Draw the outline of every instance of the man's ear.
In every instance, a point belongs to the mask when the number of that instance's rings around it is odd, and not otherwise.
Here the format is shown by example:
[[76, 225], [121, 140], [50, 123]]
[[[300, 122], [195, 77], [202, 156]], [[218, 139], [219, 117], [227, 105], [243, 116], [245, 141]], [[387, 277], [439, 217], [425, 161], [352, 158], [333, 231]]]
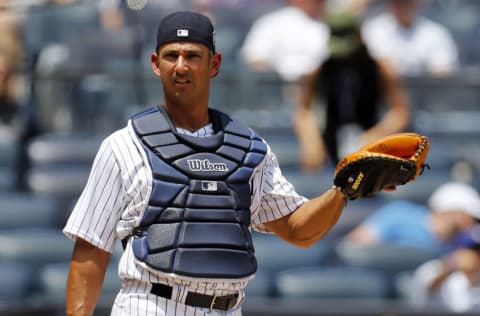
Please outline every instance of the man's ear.
[[215, 77], [218, 73], [220, 69], [222, 58], [222, 57], [221, 53], [216, 53], [212, 55], [210, 59], [210, 76], [211, 78]]
[[153, 71], [155, 75], [159, 77], [161, 76], [161, 72], [158, 66], [159, 57], [157, 53], [158, 52], [153, 52], [150, 57], [151, 66]]

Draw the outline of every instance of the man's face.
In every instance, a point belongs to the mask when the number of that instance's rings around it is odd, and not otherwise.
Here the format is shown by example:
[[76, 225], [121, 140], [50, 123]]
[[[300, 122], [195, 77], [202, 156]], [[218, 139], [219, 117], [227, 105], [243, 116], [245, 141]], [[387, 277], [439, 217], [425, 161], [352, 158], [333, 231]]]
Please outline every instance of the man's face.
[[296, 6], [303, 10], [306, 14], [313, 18], [317, 18], [321, 17], [324, 13], [326, 4], [326, 0], [290, 0], [290, 4], [294, 6]]
[[407, 26], [411, 25], [417, 13], [420, 4], [420, 0], [390, 0], [389, 2], [391, 11], [401, 25]]
[[203, 44], [191, 42], [173, 42], [162, 45], [157, 52], [152, 54], [151, 59], [152, 67], [155, 74], [161, 78], [166, 100], [174, 104], [185, 104], [190, 103], [192, 105], [202, 100], [208, 99], [210, 83], [210, 79], [216, 75], [219, 69], [221, 59], [220, 54], [211, 54], [208, 48]]

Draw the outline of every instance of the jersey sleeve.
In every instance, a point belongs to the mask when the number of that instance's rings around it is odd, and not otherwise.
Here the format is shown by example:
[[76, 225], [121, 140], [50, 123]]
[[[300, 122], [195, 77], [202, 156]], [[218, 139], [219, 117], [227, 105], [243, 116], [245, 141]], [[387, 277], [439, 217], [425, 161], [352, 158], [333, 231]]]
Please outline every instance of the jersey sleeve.
[[264, 223], [278, 219], [289, 214], [297, 209], [297, 208], [308, 200], [297, 193], [294, 187], [283, 175], [279, 166], [276, 156], [268, 149], [267, 155], [257, 171], [254, 173], [253, 180], [252, 213], [252, 228], [261, 232], [269, 232]]
[[98, 151], [93, 163], [88, 180], [63, 230], [64, 234], [71, 239], [81, 238], [99, 248], [108, 252], [112, 252], [114, 247], [116, 236], [115, 231], [117, 222], [121, 215], [122, 209], [121, 201], [122, 187], [121, 173], [111, 145], [110, 138], [106, 138], [102, 143]]

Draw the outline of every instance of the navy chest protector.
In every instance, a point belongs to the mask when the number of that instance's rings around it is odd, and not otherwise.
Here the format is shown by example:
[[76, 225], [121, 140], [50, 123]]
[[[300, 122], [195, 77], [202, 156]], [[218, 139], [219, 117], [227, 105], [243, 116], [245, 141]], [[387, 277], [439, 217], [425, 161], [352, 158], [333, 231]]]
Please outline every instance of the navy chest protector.
[[150, 267], [160, 271], [193, 277], [216, 278], [241, 278], [255, 273], [257, 266], [251, 236], [249, 231], [250, 219], [251, 190], [249, 181], [254, 169], [263, 159], [267, 149], [261, 138], [248, 128], [219, 111], [209, 110], [210, 117], [215, 133], [212, 137], [199, 138], [178, 134], [163, 108], [154, 108], [136, 115], [132, 119], [133, 127], [143, 146], [153, 173], [153, 189], [146, 210], [139, 226], [135, 230], [132, 244], [135, 257]]

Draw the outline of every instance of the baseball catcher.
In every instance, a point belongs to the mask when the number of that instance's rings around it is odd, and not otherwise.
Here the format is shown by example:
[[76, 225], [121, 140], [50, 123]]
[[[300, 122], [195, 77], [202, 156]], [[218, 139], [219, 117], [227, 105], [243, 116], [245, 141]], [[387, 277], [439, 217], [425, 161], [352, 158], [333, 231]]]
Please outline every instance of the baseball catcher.
[[415, 133], [398, 133], [383, 138], [375, 142], [368, 144], [357, 151], [345, 156], [336, 166], [334, 178], [334, 185], [341, 188], [347, 199], [351, 200], [362, 197], [372, 196], [383, 190], [393, 190], [398, 186], [413, 181], [416, 177], [422, 173], [425, 167], [430, 168], [425, 162], [429, 148], [429, 142], [427, 137], [419, 135]]

